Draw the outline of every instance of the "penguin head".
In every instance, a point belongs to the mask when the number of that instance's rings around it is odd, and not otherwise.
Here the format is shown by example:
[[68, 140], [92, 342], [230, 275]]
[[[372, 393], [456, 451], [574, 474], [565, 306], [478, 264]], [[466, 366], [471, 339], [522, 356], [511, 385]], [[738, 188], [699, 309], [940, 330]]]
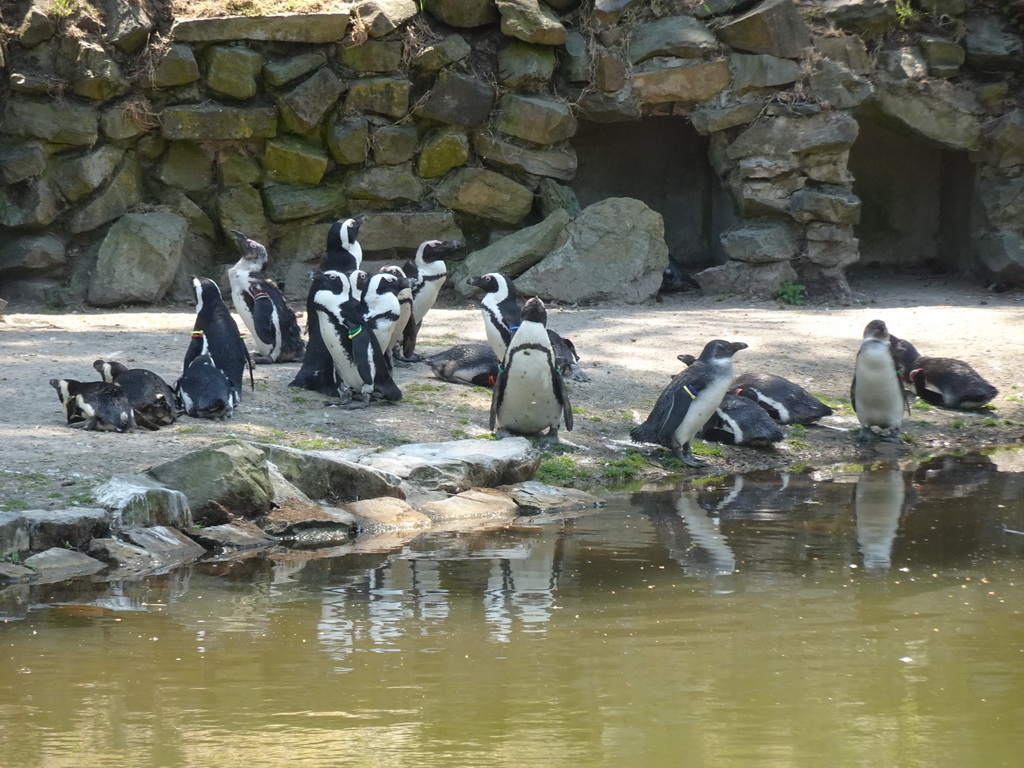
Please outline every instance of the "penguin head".
[[891, 339], [885, 322], [881, 320], [873, 320], [867, 324], [864, 330], [863, 337], [864, 340], [873, 340], [888, 343]]
[[921, 355], [910, 342], [896, 337], [890, 334], [890, 342], [894, 356], [899, 364], [903, 366], [905, 374], [909, 374], [911, 369]]
[[95, 360], [92, 367], [100, 374], [104, 382], [111, 383], [116, 376], [127, 370], [127, 367], [120, 363], [115, 361]]
[[343, 249], [352, 252], [357, 244], [358, 233], [361, 226], [365, 221], [367, 217], [364, 215], [357, 216], [337, 221], [331, 228], [328, 235], [328, 248], [334, 247]]
[[394, 294], [396, 295], [405, 287], [407, 282], [405, 278], [400, 278], [396, 275], [389, 272], [382, 271], [370, 278], [370, 292], [376, 295]]
[[455, 251], [462, 247], [462, 243], [456, 240], [441, 241], [439, 240], [429, 240], [424, 242], [420, 245], [416, 255], [416, 261], [422, 263], [430, 263], [442, 260], [447, 254]]
[[60, 379], [49, 379], [49, 385], [55, 389], [59, 400], [62, 403], [66, 403], [70, 395], [69, 391], [68, 380]]
[[197, 313], [201, 312], [204, 306], [213, 302], [221, 298], [221, 293], [217, 284], [212, 279], [193, 276], [192, 281], [196, 297], [196, 309]]
[[522, 317], [522, 322], [536, 322], [546, 326], [547, 315], [545, 306], [540, 298], [535, 297], [528, 300], [523, 308]]
[[349, 294], [351, 290], [350, 282], [348, 276], [341, 272], [330, 270], [325, 271], [315, 270], [312, 274], [315, 286], [317, 291], [325, 290], [337, 295]]
[[706, 362], [729, 359], [737, 352], [748, 347], [747, 343], [741, 342], [729, 342], [718, 338], [707, 343], [701, 353], [699, 360]]
[[401, 279], [406, 279], [406, 273], [399, 265], [388, 265], [380, 268], [380, 272], [393, 275], [394, 276]]
[[229, 230], [229, 232], [237, 244], [242, 258], [253, 263], [257, 268], [262, 269], [268, 260], [268, 254], [266, 249], [263, 245], [256, 241], [248, 238], [243, 234], [236, 230]]

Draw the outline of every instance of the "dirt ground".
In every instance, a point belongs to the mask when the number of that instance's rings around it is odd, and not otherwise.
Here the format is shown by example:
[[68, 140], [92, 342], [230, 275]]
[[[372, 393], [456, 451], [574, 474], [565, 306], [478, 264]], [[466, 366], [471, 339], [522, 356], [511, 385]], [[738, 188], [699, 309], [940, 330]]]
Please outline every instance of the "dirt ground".
[[[736, 372], [761, 370], [786, 376], [841, 407], [819, 427], [787, 429], [787, 440], [768, 450], [721, 446], [701, 474], [723, 474], [790, 465], [867, 464], [1024, 440], [1024, 390], [1021, 386], [1024, 292], [992, 293], [951, 276], [901, 275], [851, 278], [856, 303], [849, 307], [795, 306], [680, 293], [640, 306], [549, 307], [549, 325], [574, 341], [589, 381], [570, 384], [576, 429], [561, 434], [571, 445], [561, 460], [562, 470], [577, 473], [576, 486], [595, 488], [640, 463], [640, 477], [654, 479], [683, 472], [663, 466], [670, 454], [653, 446], [638, 447], [647, 462], [625, 461], [631, 427], [643, 419], [670, 377], [681, 369], [677, 353], [697, 354], [712, 337], [744, 341], [750, 346], [734, 359]], [[98, 433], [67, 428], [55, 391], [47, 385], [50, 378], [97, 379], [91, 363], [100, 357], [150, 369], [172, 381], [179, 375], [194, 317], [192, 306], [104, 311], [86, 307], [59, 312], [12, 304], [0, 324], [0, 509], [49, 508], [90, 503], [92, 487], [114, 473], [139, 471], [229, 436], [311, 449], [363, 448], [487, 435], [490, 391], [436, 380], [426, 363], [398, 369], [395, 377], [405, 396], [401, 403], [352, 412], [324, 407], [321, 394], [287, 387], [300, 364], [265, 365], [255, 368], [256, 392], [246, 394], [233, 419], [222, 423], [185, 417], [158, 432]], [[894, 334], [912, 341], [924, 355], [964, 358], [1000, 390], [992, 411], [961, 413], [915, 406], [905, 426], [906, 442], [863, 447], [846, 431], [858, 424], [848, 404], [850, 377], [864, 326], [874, 318], [884, 319]], [[481, 315], [475, 304], [434, 308], [424, 322], [419, 350], [425, 353], [485, 338]]]

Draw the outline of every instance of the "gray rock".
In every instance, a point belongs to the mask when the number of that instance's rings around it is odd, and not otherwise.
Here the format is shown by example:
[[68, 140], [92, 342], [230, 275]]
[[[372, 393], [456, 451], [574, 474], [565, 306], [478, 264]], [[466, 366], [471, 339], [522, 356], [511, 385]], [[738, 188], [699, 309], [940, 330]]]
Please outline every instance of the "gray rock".
[[363, 457], [359, 462], [397, 476], [406, 481], [428, 489], [456, 493], [478, 486], [487, 487], [532, 480], [541, 457], [526, 438], [514, 437], [498, 441], [486, 440], [458, 440], [439, 443], [409, 444]]
[[810, 31], [792, 0], [766, 0], [748, 12], [718, 28], [716, 34], [720, 40], [735, 49], [751, 53], [768, 54], [782, 58], [798, 59], [811, 42]]
[[444, 178], [435, 191], [434, 195], [437, 202], [454, 210], [510, 224], [516, 224], [524, 218], [532, 207], [533, 195], [526, 187], [498, 173], [478, 168], [460, 168]]
[[877, 87], [874, 96], [863, 104], [862, 108], [889, 128], [905, 135], [935, 143], [947, 149], [973, 151], [979, 147], [981, 135], [981, 125], [978, 117], [967, 110], [958, 98], [960, 94], [945, 83], [927, 84], [922, 87], [889, 83]]
[[267, 444], [253, 444], [254, 448], [260, 450], [285, 478], [309, 498], [337, 503], [386, 496], [402, 499], [406, 496], [399, 486], [399, 477], [374, 465], [368, 466], [348, 460], [336, 452], [326, 451], [308, 451]]
[[31, 141], [15, 142], [0, 149], [0, 182], [4, 185], [10, 185], [42, 174], [46, 167], [46, 160], [42, 146], [39, 142]]
[[423, 178], [437, 178], [443, 176], [451, 170], [466, 164], [469, 157], [469, 140], [464, 131], [454, 127], [439, 129], [430, 134], [424, 142], [421, 148], [417, 163], [417, 174]]
[[820, 61], [809, 78], [812, 93], [823, 102], [841, 109], [849, 109], [857, 106], [873, 94], [874, 88], [869, 79], [856, 74], [841, 63], [825, 58]]
[[645, 103], [684, 102], [695, 103], [709, 100], [727, 88], [730, 82], [729, 66], [727, 60], [710, 61], [667, 59], [653, 59], [646, 63], [652, 66], [631, 76], [631, 82], [636, 92], [636, 98]]
[[263, 204], [270, 221], [281, 222], [327, 215], [333, 215], [347, 207], [347, 199], [344, 188], [338, 185], [324, 184], [317, 186], [293, 186], [284, 184], [265, 187], [262, 191]]
[[559, 238], [571, 218], [565, 210], [558, 209], [539, 224], [521, 229], [506, 236], [486, 247], [471, 253], [452, 270], [450, 282], [458, 295], [464, 298], [475, 298], [480, 293], [478, 289], [465, 283], [468, 278], [492, 272], [500, 272], [515, 278], [540, 261], [559, 243]]
[[845, 225], [856, 224], [860, 222], [861, 201], [853, 193], [840, 188], [830, 188], [824, 187], [814, 188], [806, 187], [793, 193], [790, 199], [790, 210], [793, 217], [799, 222], [820, 221], [828, 223]]
[[858, 238], [850, 238], [843, 240], [828, 240], [808, 239], [805, 255], [808, 261], [819, 266], [832, 269], [837, 269], [845, 267], [857, 262], [860, 257]]
[[542, 5], [536, 0], [496, 0], [499, 13], [501, 17], [501, 33], [527, 42], [548, 45], [564, 45], [568, 32], [556, 15], [548, 8]]
[[359, 164], [364, 163], [368, 155], [369, 139], [369, 129], [367, 120], [361, 116], [351, 116], [330, 125], [326, 133], [325, 142], [327, 148], [335, 162], [345, 165]]
[[132, 206], [142, 201], [143, 197], [142, 178], [142, 169], [134, 153], [128, 152], [123, 159], [121, 166], [110, 183], [96, 195], [89, 198], [86, 203], [73, 214], [68, 222], [68, 229], [75, 234], [91, 231], [123, 215]]
[[67, 261], [66, 247], [64, 241], [52, 234], [30, 234], [32, 235], [8, 236], [0, 244], [0, 274], [19, 274], [29, 272], [43, 272], [64, 265]]
[[258, 90], [256, 78], [263, 66], [262, 56], [257, 52], [248, 48], [232, 46], [212, 46], [205, 52], [206, 64], [206, 84], [213, 92], [233, 98], [243, 100], [252, 98]]
[[760, 0], [705, 0], [699, 6], [694, 9], [694, 16], [699, 19], [710, 18], [719, 16], [744, 12], [757, 3]]
[[983, 222], [988, 225], [995, 231], [1002, 229], [1012, 230], [1018, 227], [1024, 213], [1024, 181], [1020, 178], [987, 177], [979, 180], [977, 190], [977, 199]]
[[264, 211], [262, 198], [259, 191], [250, 186], [237, 186], [218, 195], [216, 203], [218, 222], [223, 232], [233, 229], [242, 232], [261, 243], [268, 241], [270, 225]]
[[1024, 279], [1024, 236], [1017, 232], [1004, 230], [978, 239], [975, 250], [980, 266], [995, 280], [1001, 281], [1018, 282]]
[[493, 124], [496, 129], [509, 135], [539, 144], [550, 145], [567, 139], [573, 136], [577, 129], [577, 123], [572, 111], [567, 103], [542, 97], [522, 96], [510, 93], [500, 99]]
[[843, 36], [841, 37], [814, 37], [813, 42], [814, 47], [826, 57], [839, 64], [856, 74], [868, 74], [874, 70], [864, 42], [860, 38], [853, 36]]
[[654, 21], [639, 25], [628, 46], [628, 58], [634, 65], [656, 56], [671, 56], [683, 58], [706, 58], [716, 52], [719, 46], [718, 41], [705, 25], [690, 16], [666, 16]]
[[125, 571], [145, 571], [157, 568], [160, 564], [159, 560], [151, 553], [144, 548], [113, 538], [98, 538], [91, 541], [87, 550], [89, 555], [109, 565], [114, 566]]
[[762, 112], [764, 105], [760, 100], [739, 102], [720, 107], [713, 107], [706, 105], [700, 105], [691, 112], [690, 119], [696, 130], [702, 135], [707, 135], [750, 123]]
[[863, 39], [870, 40], [880, 37], [889, 31], [896, 25], [898, 18], [895, 8], [895, 3], [891, 3], [886, 0], [830, 0], [825, 9], [825, 18], [835, 26], [859, 36]]
[[350, 17], [348, 9], [339, 12], [298, 14], [277, 14], [251, 17], [245, 16], [187, 19], [178, 19], [171, 30], [173, 39], [183, 42], [206, 42], [244, 40], [257, 40], [302, 43], [329, 43], [341, 41], [345, 37]]
[[954, 41], [932, 36], [923, 36], [920, 41], [921, 52], [928, 65], [928, 73], [935, 77], [953, 77], [959, 74], [959, 70], [966, 60], [966, 53], [963, 47]]
[[626, 83], [626, 63], [615, 53], [603, 48], [596, 48], [592, 59], [594, 85], [602, 92], [614, 92], [623, 88]]
[[179, 105], [164, 109], [159, 116], [162, 134], [167, 139], [219, 140], [223, 141], [249, 139], [271, 138], [277, 135], [278, 111], [276, 107], [233, 107], [217, 104]]
[[857, 136], [857, 123], [853, 117], [845, 113], [824, 113], [808, 117], [778, 117], [755, 124], [743, 131], [727, 149], [727, 156], [733, 160], [755, 156], [784, 156], [791, 152], [797, 155], [816, 152], [849, 150]]
[[373, 161], [379, 165], [395, 165], [407, 162], [412, 159], [415, 153], [418, 140], [416, 126], [403, 124], [383, 125], [372, 132], [371, 145], [373, 152]]
[[265, 82], [272, 87], [281, 87], [322, 67], [327, 63], [327, 58], [324, 53], [317, 51], [307, 53], [298, 55], [277, 61], [265, 62], [262, 71], [262, 75]]
[[270, 508], [273, 490], [270, 482], [266, 455], [253, 445], [239, 441], [226, 441], [187, 454], [179, 458], [151, 468], [145, 473], [170, 488], [180, 490], [187, 496], [195, 523], [218, 524], [229, 522], [231, 515], [249, 519], [260, 516]]
[[0, 510], [0, 557], [7, 557], [29, 551], [30, 546], [30, 525], [27, 519], [21, 514], [9, 511]]
[[431, 518], [417, 511], [406, 501], [389, 497], [383, 497], [353, 502], [344, 505], [344, 510], [352, 515], [356, 524], [357, 532], [360, 536], [373, 535], [394, 531], [429, 528], [433, 526]]
[[1020, 72], [1024, 67], [1024, 44], [1009, 19], [998, 13], [977, 14], [968, 18], [964, 44], [966, 51], [966, 62], [973, 69], [990, 72]]
[[485, 518], [513, 519], [518, 513], [519, 507], [511, 496], [494, 488], [472, 488], [445, 499], [422, 504], [419, 510], [437, 524], [447, 524], [458, 521]]
[[123, 1], [108, 3], [106, 22], [107, 30], [106, 37], [117, 49], [125, 53], [135, 53], [146, 43], [151, 33], [155, 30], [156, 26], [144, 5]]
[[745, 54], [733, 54], [730, 58], [730, 67], [732, 74], [732, 89], [737, 95], [753, 89], [784, 85], [795, 82], [799, 76], [799, 65], [794, 61], [764, 54], [749, 55]]
[[117, 64], [99, 44], [79, 41], [71, 90], [75, 95], [101, 102], [123, 95], [130, 89], [130, 85]]
[[789, 221], [775, 218], [767, 219], [743, 220], [719, 236], [725, 253], [729, 259], [758, 264], [789, 260], [799, 254], [803, 235], [802, 228]]
[[100, 130], [105, 137], [114, 141], [122, 141], [135, 138], [146, 132], [147, 128], [142, 123], [146, 122], [147, 117], [136, 112], [134, 108], [139, 102], [129, 100], [115, 105], [103, 111], [100, 118]]
[[537, 481], [528, 481], [514, 485], [500, 486], [499, 490], [509, 495], [518, 505], [520, 514], [546, 514], [556, 511], [563, 511], [593, 508], [605, 505], [603, 499], [578, 489], [551, 486]]
[[284, 504], [272, 510], [259, 522], [264, 532], [292, 545], [311, 546], [323, 546], [334, 543], [346, 542], [355, 536], [360, 520], [344, 509], [315, 505]]
[[165, 526], [152, 526], [127, 529], [120, 534], [127, 542], [148, 552], [153, 559], [156, 567], [164, 567], [192, 561], [205, 554], [205, 549], [179, 530]]
[[269, 179], [286, 184], [307, 185], [316, 185], [320, 182], [328, 166], [328, 157], [321, 145], [292, 136], [280, 136], [266, 142], [262, 162], [266, 173]]
[[383, 41], [367, 40], [359, 44], [352, 44], [341, 48], [339, 59], [342, 64], [359, 74], [376, 73], [385, 73], [398, 71], [402, 66], [403, 45], [402, 41]]
[[424, 192], [423, 184], [415, 174], [410, 164], [405, 165], [368, 167], [355, 173], [349, 178], [346, 189], [349, 198], [369, 200], [397, 205], [416, 202], [422, 199]]
[[72, 550], [60, 548], [52, 548], [31, 556], [24, 561], [25, 566], [34, 570], [38, 574], [35, 582], [40, 584], [51, 583], [88, 575], [104, 570], [105, 564], [87, 555]]
[[364, 23], [370, 36], [374, 38], [379, 38], [389, 34], [400, 27], [417, 14], [419, 10], [417, 0], [365, 0], [355, 4], [353, 10]]
[[190, 46], [182, 44], [174, 44], [165, 50], [153, 69], [151, 74], [144, 76], [144, 82], [151, 88], [166, 88], [184, 85], [197, 81], [200, 76], [198, 63]]
[[915, 46], [884, 51], [878, 55], [878, 69], [894, 80], [921, 79], [927, 75], [928, 69], [927, 63], [919, 48]]
[[160, 525], [183, 529], [191, 527], [193, 523], [187, 497], [180, 491], [168, 488], [147, 475], [137, 474], [116, 474], [95, 489], [93, 493], [97, 504], [110, 512], [110, 524], [113, 530], [118, 531], [130, 528]]
[[404, 117], [409, 112], [409, 101], [411, 89], [411, 82], [403, 78], [388, 77], [358, 79], [351, 83], [344, 104], [344, 109], [347, 114], [369, 112], [397, 119]]
[[93, 107], [66, 101], [59, 104], [54, 101], [44, 103], [17, 99], [7, 99], [3, 119], [0, 123], [0, 132], [16, 137], [39, 138], [57, 144], [66, 144], [78, 146], [93, 146], [98, 139], [99, 112]]
[[550, 178], [542, 178], [538, 186], [537, 195], [537, 207], [541, 216], [546, 219], [557, 211], [561, 210], [566, 212], [569, 218], [575, 218], [581, 211], [581, 207], [575, 193], [567, 186], [559, 183]]
[[428, 13], [444, 23], [454, 27], [463, 28], [472, 28], [497, 22], [500, 17], [495, 0], [424, 0], [423, 5]]
[[220, 549], [243, 550], [263, 549], [279, 544], [279, 539], [266, 533], [256, 525], [248, 521], [241, 520], [221, 525], [189, 529], [188, 536], [197, 542], [206, 550]]
[[640, 93], [632, 87], [632, 83], [627, 83], [626, 87], [615, 93], [589, 93], [581, 97], [578, 106], [582, 117], [592, 122], [601, 123], [626, 122], [636, 120], [641, 116], [640, 103]]
[[344, 85], [329, 68], [323, 67], [287, 93], [276, 95], [276, 100], [284, 127], [293, 133], [305, 134], [317, 126], [328, 112], [335, 106], [344, 89]]
[[445, 69], [440, 72], [434, 84], [423, 103], [416, 110], [416, 114], [420, 117], [469, 128], [481, 126], [487, 119], [495, 101], [495, 90], [489, 83], [480, 78], [461, 74]]
[[784, 282], [794, 282], [799, 278], [788, 260], [761, 264], [733, 261], [703, 270], [694, 276], [706, 296], [726, 296], [737, 295], [768, 299], [775, 298]]
[[[4, 562], [0, 562], [0, 584], [8, 584], [17, 583], [24, 584], [33, 581], [37, 578], [37, 572], [30, 568], [12, 563]], [[9, 594], [4, 596], [9, 599]]]
[[1024, 165], [1024, 112], [1020, 109], [1015, 109], [992, 121], [987, 127], [982, 153], [985, 162], [1000, 168], [1012, 168], [1016, 166]]
[[208, 149], [196, 142], [188, 141], [174, 141], [169, 143], [167, 151], [157, 168], [156, 177], [167, 186], [187, 191], [208, 190], [213, 180], [213, 160]]
[[89, 286], [88, 297], [90, 303], [99, 306], [110, 306], [128, 303], [152, 303], [161, 300], [172, 282], [180, 261], [187, 231], [187, 222], [181, 217], [170, 213], [154, 212], [150, 213], [124, 215], [110, 228], [100, 247], [98, 261]]
[[586, 40], [578, 31], [571, 30], [568, 34], [562, 55], [560, 57], [561, 64], [560, 69], [562, 75], [569, 83], [587, 83], [591, 77], [591, 63]]
[[0, 188], [0, 225], [13, 228], [24, 228], [37, 229], [45, 227], [54, 222], [62, 212], [64, 206], [58, 192], [48, 180], [43, 178], [33, 181], [26, 181], [16, 185]]
[[661, 284], [662, 272], [668, 265], [668, 248], [664, 239], [664, 224], [661, 216], [641, 201], [629, 198], [608, 198], [586, 207], [577, 218], [567, 225], [565, 241], [538, 264], [523, 274], [516, 282], [520, 293], [567, 302], [611, 300], [629, 303], [639, 303], [654, 296]]
[[554, 50], [551, 46], [533, 44], [513, 39], [498, 53], [498, 80], [500, 84], [509, 89], [535, 90], [548, 84], [553, 74], [556, 61]]
[[34, 509], [20, 513], [28, 520], [30, 528], [30, 548], [34, 551], [41, 551], [56, 547], [82, 549], [93, 538], [107, 535], [110, 528], [106, 511], [102, 509], [90, 508], [72, 508], [56, 510]]
[[96, 149], [85, 154], [57, 161], [54, 165], [54, 179], [64, 198], [70, 202], [76, 201], [95, 191], [111, 177], [124, 156], [124, 150], [111, 145], [102, 145]]
[[553, 178], [564, 181], [570, 181], [575, 177], [578, 164], [576, 152], [571, 146], [533, 148], [521, 145], [509, 140], [505, 140], [488, 132], [481, 131], [474, 134], [474, 148], [478, 156], [487, 161], [533, 175]]
[[16, 32], [18, 41], [24, 48], [31, 49], [51, 38], [57, 31], [57, 21], [48, 15], [42, 5], [31, 4]]
[[360, 228], [359, 241], [365, 253], [393, 249], [415, 250], [424, 241], [432, 239], [465, 241], [465, 236], [450, 211], [386, 211], [374, 213]]
[[447, 35], [441, 42], [426, 47], [419, 52], [413, 60], [413, 64], [417, 69], [428, 72], [435, 72], [451, 64], [466, 58], [472, 50], [469, 44], [462, 35], [456, 34]]

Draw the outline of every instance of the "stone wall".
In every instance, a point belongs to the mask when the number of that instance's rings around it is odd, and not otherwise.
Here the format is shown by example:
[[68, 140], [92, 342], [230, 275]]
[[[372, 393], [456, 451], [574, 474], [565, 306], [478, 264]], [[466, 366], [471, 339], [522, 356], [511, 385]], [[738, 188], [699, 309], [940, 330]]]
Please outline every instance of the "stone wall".
[[[784, 280], [802, 280], [818, 298], [846, 296], [845, 270], [862, 258], [888, 264], [940, 262], [1007, 283], [1024, 279], [1024, 180], [1024, 114], [1016, 106], [1024, 55], [1015, 15], [1024, 3], [968, 3], [964, 0], [761, 0], [592, 0], [423, 0], [364, 0], [330, 14], [170, 21], [156, 5], [113, 0], [64, 17], [26, 2], [5, 5], [0, 133], [0, 274], [5, 299], [63, 296], [103, 304], [187, 297], [187, 273], [213, 274], [235, 258], [223, 233], [234, 228], [269, 244], [277, 277], [295, 288], [320, 254], [329, 222], [354, 212], [372, 213], [360, 237], [370, 255], [404, 256], [424, 238], [462, 238], [475, 250], [508, 233], [536, 224], [559, 208], [578, 213], [574, 198], [641, 196], [662, 216], [673, 255], [697, 274], [706, 292], [773, 294]], [[884, 160], [901, 142], [926, 159], [921, 181], [900, 188], [939, 191], [921, 211], [895, 193], [884, 177], [896, 167]], [[95, 283], [126, 258], [126, 231], [149, 252], [144, 262], [155, 274], [131, 295], [118, 296]], [[679, 179], [651, 162], [647, 195], [638, 193], [635, 141], [644, 159], [665, 157], [687, 164]], [[854, 148], [862, 132], [867, 145], [886, 135], [900, 136], [877, 150]], [[668, 117], [690, 123], [677, 133], [654, 125]], [[586, 167], [578, 177], [577, 132]], [[129, 214], [133, 226], [114, 227]]]

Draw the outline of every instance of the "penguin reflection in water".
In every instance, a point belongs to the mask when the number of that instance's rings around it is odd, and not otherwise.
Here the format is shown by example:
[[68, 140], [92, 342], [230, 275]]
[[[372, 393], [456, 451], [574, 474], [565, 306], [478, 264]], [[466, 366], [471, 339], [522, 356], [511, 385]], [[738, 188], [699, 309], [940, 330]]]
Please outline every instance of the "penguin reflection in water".
[[[899, 379], [898, 367], [887, 326], [883, 320], [873, 320], [865, 328], [862, 343], [856, 358], [855, 371], [851, 387], [851, 403], [862, 428], [858, 436], [862, 442], [879, 439], [892, 442], [897, 441], [902, 423], [904, 412], [909, 412], [905, 394]], [[879, 427], [880, 435], [874, 432], [873, 427]]]
[[697, 360], [684, 371], [675, 377], [663, 391], [645, 422], [631, 431], [630, 436], [635, 443], [655, 443], [671, 449], [686, 466], [694, 468], [703, 466], [705, 462], [693, 455], [690, 443], [723, 401], [733, 375], [732, 356], [749, 345], [742, 342], [730, 342], [717, 339], [707, 343]]
[[559, 426], [564, 420], [565, 430], [572, 431], [573, 417], [570, 401], [556, 363], [553, 349], [546, 330], [546, 310], [540, 298], [531, 298], [524, 307], [520, 327], [512, 338], [495, 384], [490, 413], [490, 429], [499, 437], [509, 433], [522, 434], [536, 434], [547, 428], [545, 442], [557, 443]]

